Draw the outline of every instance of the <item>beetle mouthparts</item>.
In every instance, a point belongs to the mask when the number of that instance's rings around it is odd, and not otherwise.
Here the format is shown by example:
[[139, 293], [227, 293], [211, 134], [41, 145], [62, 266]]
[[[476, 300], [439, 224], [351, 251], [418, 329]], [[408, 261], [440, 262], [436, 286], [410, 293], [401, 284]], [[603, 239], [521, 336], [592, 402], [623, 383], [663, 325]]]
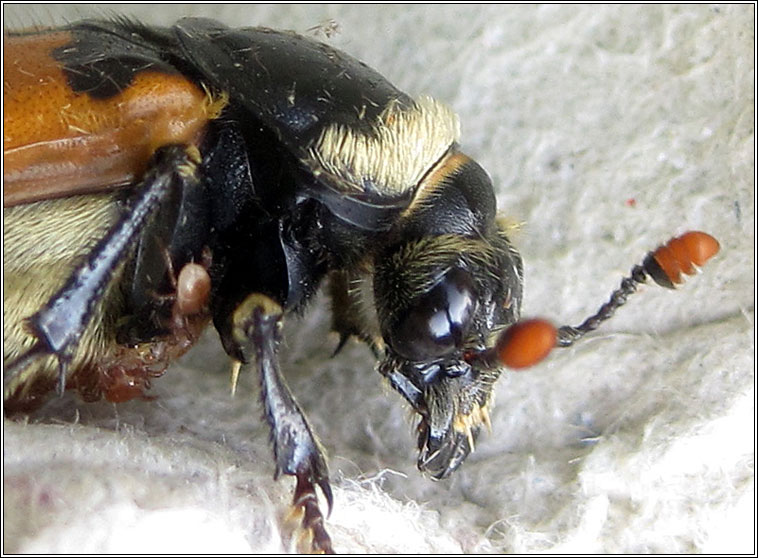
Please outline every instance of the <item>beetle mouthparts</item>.
[[423, 417], [419, 427], [419, 445], [420, 451], [417, 463], [419, 470], [427, 474], [434, 480], [442, 480], [451, 475], [465, 460], [469, 454], [474, 448], [473, 443], [479, 432], [479, 428], [475, 427], [466, 432], [452, 430], [439, 437], [427, 435], [424, 431], [428, 431], [428, 424]]

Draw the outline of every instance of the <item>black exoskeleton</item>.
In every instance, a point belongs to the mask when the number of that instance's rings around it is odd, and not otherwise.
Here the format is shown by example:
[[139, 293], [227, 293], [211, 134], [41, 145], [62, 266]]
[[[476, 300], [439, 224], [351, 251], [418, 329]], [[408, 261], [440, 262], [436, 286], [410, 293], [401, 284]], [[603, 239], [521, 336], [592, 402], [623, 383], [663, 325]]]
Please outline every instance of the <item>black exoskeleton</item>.
[[[30, 348], [7, 361], [6, 398], [20, 397], [26, 385], [52, 373], [47, 355], [57, 358], [59, 388], [93, 363], [150, 344], [185, 345], [196, 338], [187, 324], [211, 319], [230, 358], [257, 369], [274, 444], [277, 471], [297, 477], [296, 505], [305, 509], [304, 525], [314, 534], [314, 550], [332, 550], [314, 494], [318, 485], [331, 503], [327, 466], [318, 443], [286, 385], [278, 365], [277, 348], [282, 316], [303, 310], [325, 279], [335, 304], [334, 328], [344, 340], [356, 335], [382, 357], [378, 370], [419, 414], [419, 468], [436, 478], [445, 478], [465, 460], [487, 415], [498, 370], [477, 368], [465, 355], [488, 348], [499, 331], [518, 320], [522, 295], [522, 263], [496, 216], [496, 202], [489, 176], [477, 163], [458, 150], [458, 117], [432, 98], [412, 99], [362, 63], [326, 45], [290, 33], [255, 28], [233, 29], [206, 19], [184, 19], [169, 28], [147, 27], [128, 20], [81, 22], [65, 28], [71, 41], [53, 51], [73, 91], [104, 101], [129, 89], [140, 74], [181, 75], [206, 92], [206, 103], [217, 108], [195, 143], [159, 146], [146, 171], [113, 202], [123, 208], [86, 261], [75, 263], [69, 277], [29, 321], [33, 334]], [[201, 316], [178, 316], [174, 293], [186, 265], [203, 261], [211, 288]], [[87, 326], [104, 307], [117, 314], [93, 341]]]

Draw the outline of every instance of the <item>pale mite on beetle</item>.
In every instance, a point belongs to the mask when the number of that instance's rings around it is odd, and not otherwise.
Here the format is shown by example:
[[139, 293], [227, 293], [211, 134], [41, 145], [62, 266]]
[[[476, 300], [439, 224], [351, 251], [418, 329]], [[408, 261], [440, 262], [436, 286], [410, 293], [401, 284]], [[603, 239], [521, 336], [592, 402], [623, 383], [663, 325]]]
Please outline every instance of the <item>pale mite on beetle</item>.
[[[4, 271], [7, 285], [4, 297], [4, 398], [7, 412], [35, 407], [54, 389], [75, 388], [87, 399], [125, 400], [141, 395], [155, 376], [190, 347], [210, 319], [236, 366], [250, 365], [260, 377], [265, 414], [272, 431], [276, 472], [296, 476], [294, 505], [304, 511], [302, 522], [314, 551], [333, 551], [315, 491], [318, 485], [332, 506], [327, 466], [320, 445], [282, 378], [277, 356], [283, 314], [301, 312], [324, 280], [333, 302], [333, 327], [343, 342], [354, 336], [366, 342], [381, 360], [377, 369], [418, 413], [418, 467], [435, 478], [447, 477], [464, 462], [492, 405], [493, 386], [504, 366], [518, 368], [536, 364], [557, 344], [566, 347], [610, 317], [648, 276], [670, 288], [719, 251], [718, 243], [706, 233], [688, 232], [650, 253], [600, 310], [579, 326], [555, 328], [543, 320], [519, 321], [523, 282], [522, 261], [496, 211], [495, 193], [486, 171], [458, 149], [458, 118], [448, 107], [426, 96], [413, 100], [362, 63], [326, 45], [290, 33], [258, 28], [232, 29], [211, 20], [187, 18], [167, 28], [145, 26], [126, 19], [75, 23], [63, 28], [5, 34]], [[49, 87], [43, 100], [34, 95], [41, 81]], [[370, 308], [364, 305], [366, 291], [374, 298]]]

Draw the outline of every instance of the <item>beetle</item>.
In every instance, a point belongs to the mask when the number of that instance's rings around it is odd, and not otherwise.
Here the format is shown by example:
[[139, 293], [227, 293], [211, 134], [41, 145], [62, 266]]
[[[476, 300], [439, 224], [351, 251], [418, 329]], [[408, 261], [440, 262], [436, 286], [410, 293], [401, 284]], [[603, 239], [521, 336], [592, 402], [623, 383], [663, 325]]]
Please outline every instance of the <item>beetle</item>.
[[4, 251], [4, 398], [6, 412], [25, 411], [42, 403], [51, 392], [75, 388], [85, 400], [122, 401], [141, 396], [172, 361], [187, 351], [211, 321], [235, 367], [251, 366], [260, 378], [265, 415], [271, 429], [276, 472], [296, 477], [294, 505], [303, 510], [302, 526], [312, 537], [312, 551], [333, 551], [316, 492], [321, 489], [331, 510], [332, 498], [326, 461], [319, 441], [283, 379], [277, 356], [284, 316], [302, 312], [323, 283], [333, 302], [332, 328], [340, 335], [338, 351], [351, 336], [366, 342], [378, 358], [378, 370], [418, 413], [418, 467], [435, 479], [446, 478], [465, 461], [492, 405], [493, 387], [504, 367], [531, 366], [557, 345], [568, 346], [609, 318], [648, 277], [670, 288], [719, 251], [717, 241], [705, 233], [688, 232], [650, 253], [599, 311], [579, 326], [555, 328], [543, 320], [520, 322], [523, 281], [523, 262], [498, 211], [491, 179], [479, 164], [460, 150], [458, 118], [447, 106], [429, 97], [412, 99], [366, 65], [322, 43], [291, 33], [262, 28], [231, 28], [209, 19], [186, 18], [169, 27], [152, 27], [124, 18], [78, 22], [65, 27], [6, 33], [4, 40]]

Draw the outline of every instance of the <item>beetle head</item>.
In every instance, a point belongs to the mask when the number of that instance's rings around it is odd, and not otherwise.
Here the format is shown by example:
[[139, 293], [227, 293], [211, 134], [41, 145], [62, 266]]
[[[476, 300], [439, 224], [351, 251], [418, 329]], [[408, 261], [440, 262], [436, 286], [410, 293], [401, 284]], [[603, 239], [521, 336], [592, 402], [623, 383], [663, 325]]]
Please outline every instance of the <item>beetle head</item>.
[[482, 425], [487, 424], [494, 383], [500, 370], [470, 364], [466, 356], [490, 347], [498, 331], [518, 320], [522, 293], [522, 260], [496, 221], [494, 196], [489, 178], [477, 164], [466, 157], [464, 164], [458, 164], [425, 194], [423, 202], [412, 207], [393, 233], [394, 242], [375, 259], [374, 293], [379, 323], [387, 349], [379, 370], [411, 404], [421, 417], [418, 428], [419, 468], [438, 479], [448, 476], [465, 460]]

